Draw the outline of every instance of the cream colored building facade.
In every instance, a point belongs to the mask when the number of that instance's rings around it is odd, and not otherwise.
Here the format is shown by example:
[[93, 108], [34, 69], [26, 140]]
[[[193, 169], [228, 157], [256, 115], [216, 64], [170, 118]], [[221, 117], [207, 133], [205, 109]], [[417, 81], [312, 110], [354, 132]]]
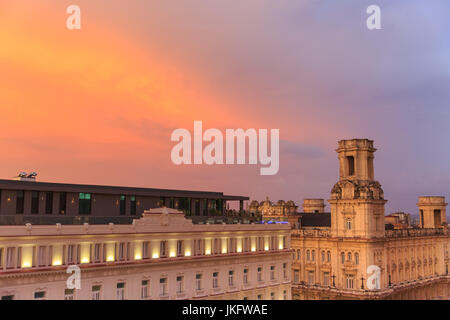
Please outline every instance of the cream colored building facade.
[[[332, 189], [329, 202], [331, 210], [331, 228], [303, 228], [292, 231], [292, 246], [294, 250], [293, 271], [293, 299], [450, 299], [450, 278], [448, 274], [450, 238], [446, 221], [446, 205], [444, 197], [420, 197], [418, 204], [422, 228], [401, 230], [385, 230], [384, 194], [380, 184], [374, 177], [374, 152], [373, 141], [365, 139], [341, 140], [337, 150], [339, 157], [339, 180]], [[368, 285], [373, 287], [369, 290]]]
[[[280, 224], [194, 224], [179, 211], [166, 208], [146, 210], [142, 217], [129, 225], [52, 225], [0, 226], [0, 299], [219, 299], [291, 299], [291, 269], [292, 253], [290, 247], [290, 226]], [[80, 289], [71, 288], [67, 283], [68, 277], [76, 277], [79, 269]]]

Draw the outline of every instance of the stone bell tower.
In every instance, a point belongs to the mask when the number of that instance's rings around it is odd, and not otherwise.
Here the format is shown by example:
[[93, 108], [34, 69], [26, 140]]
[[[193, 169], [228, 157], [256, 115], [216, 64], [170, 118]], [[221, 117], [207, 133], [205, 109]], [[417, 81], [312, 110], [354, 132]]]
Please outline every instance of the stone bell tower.
[[337, 150], [339, 162], [339, 181], [336, 183], [331, 191], [331, 198], [329, 201], [331, 209], [331, 232], [332, 236], [341, 237], [361, 237], [366, 238], [383, 237], [385, 233], [384, 216], [384, 206], [387, 201], [384, 198], [383, 191], [379, 182], [374, 180], [374, 167], [373, 162], [375, 149], [372, 140], [365, 139], [339, 140]]

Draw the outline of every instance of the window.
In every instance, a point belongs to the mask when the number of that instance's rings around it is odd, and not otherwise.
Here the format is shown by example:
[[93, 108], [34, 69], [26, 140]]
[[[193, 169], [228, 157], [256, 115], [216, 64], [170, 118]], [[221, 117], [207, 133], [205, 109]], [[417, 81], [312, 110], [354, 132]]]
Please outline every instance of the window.
[[96, 285], [92, 286], [92, 292], [91, 294], [92, 300], [100, 300], [101, 289], [101, 285]]
[[262, 300], [262, 295], [260, 294], [258, 295], [257, 296], [257, 300]]
[[306, 255], [306, 260], [309, 261], [310, 261], [310, 250], [307, 250]]
[[270, 280], [275, 280], [275, 266], [270, 266]]
[[283, 263], [283, 278], [286, 279], [287, 277], [287, 263]]
[[258, 267], [257, 270], [257, 281], [261, 282], [263, 280], [262, 275], [262, 267]]
[[287, 290], [284, 290], [283, 293], [283, 299], [286, 300], [287, 300]]
[[46, 192], [45, 199], [45, 213], [48, 214], [52, 214], [53, 212], [53, 192]]
[[218, 288], [218, 277], [219, 273], [218, 272], [214, 272], [213, 275], [213, 287], [214, 289]]
[[312, 250], [312, 260], [314, 263], [315, 259], [315, 252], [316, 254], [315, 250]]
[[14, 259], [15, 249], [14, 247], [8, 247], [6, 251], [6, 268], [13, 268], [15, 267], [14, 263]]
[[351, 252], [348, 252], [347, 256], [347, 260], [350, 261], [352, 261], [352, 256]]
[[308, 271], [308, 284], [312, 285], [313, 284], [315, 283], [314, 275], [314, 271]]
[[299, 270], [294, 270], [294, 283], [298, 283], [299, 281]]
[[271, 299], [271, 300], [275, 300], [275, 293], [273, 292], [270, 293]]
[[327, 251], [327, 262], [331, 262], [331, 252], [329, 251]]
[[344, 264], [345, 262], [345, 255], [343, 251], [341, 254], [341, 263]]
[[6, 295], [4, 296], [3, 297], [2, 295], [1, 300], [14, 300], [14, 295]]
[[248, 284], [248, 268], [245, 268], [243, 272], [243, 282], [244, 284]]
[[354, 175], [355, 171], [354, 162], [354, 157], [352, 156], [347, 156], [348, 171], [348, 175], [350, 176]]
[[352, 228], [352, 220], [349, 218], [347, 218], [346, 221], [346, 230], [351, 230]]
[[74, 289], [65, 289], [64, 292], [64, 300], [74, 300]]
[[323, 285], [325, 286], [329, 286], [330, 284], [330, 273], [328, 272], [324, 272], [323, 275]]
[[148, 242], [143, 242], [143, 247], [142, 251], [143, 259], [148, 259], [149, 257], [149, 242], [147, 241]]
[[31, 194], [31, 213], [33, 214], [37, 214], [39, 211], [39, 192], [37, 191], [32, 191]]
[[79, 214], [91, 214], [91, 194], [89, 193], [79, 193]]
[[16, 192], [16, 214], [23, 214], [24, 212], [24, 191], [21, 190]]
[[297, 260], [300, 260], [301, 256], [301, 253], [299, 249], [297, 251]]
[[183, 251], [184, 251], [183, 240], [178, 240], [177, 243], [177, 256], [184, 256]]
[[[126, 213], [126, 196], [121, 194], [118, 202], [119, 206], [119, 214], [121, 215], [125, 215]], [[116, 204], [117, 206], [117, 203]]]
[[325, 260], [325, 251], [322, 251], [321, 254], [321, 259], [323, 263]]
[[234, 271], [231, 270], [229, 271], [228, 284], [231, 288], [232, 287], [234, 286]]
[[40, 292], [35, 292], [34, 295], [34, 299], [37, 300], [44, 300], [45, 298], [45, 296], [46, 292], [44, 291], [38, 291]]
[[39, 246], [38, 251], [38, 266], [44, 266], [46, 265], [45, 261], [46, 251], [46, 247], [42, 246]]
[[167, 257], [167, 241], [161, 241], [160, 244], [160, 257]]
[[122, 242], [120, 243], [119, 244], [119, 260], [121, 261], [125, 260], [125, 244], [126, 243]]
[[167, 278], [160, 278], [160, 296], [162, 297], [167, 296], [168, 292], [167, 294]]
[[136, 215], [136, 198], [135, 196], [131, 196], [130, 199], [130, 214], [132, 215]]
[[59, 195], [59, 214], [66, 214], [66, 208], [67, 194], [65, 192], [61, 192]]
[[74, 245], [70, 245], [68, 246], [67, 255], [67, 260], [68, 264], [73, 264], [74, 262]]
[[354, 277], [351, 275], [347, 275], [346, 280], [346, 288], [349, 289], [353, 289], [354, 287]]
[[0, 248], [0, 270], [3, 266], [3, 250], [4, 252], [3, 248]]
[[[182, 276], [177, 276], [176, 281], [176, 289], [177, 294], [179, 294], [183, 293], [184, 289], [184, 277]], [[197, 286], [196, 290], [200, 290]]]
[[355, 253], [355, 264], [357, 264], [358, 266], [359, 262], [359, 254], [357, 253]]
[[202, 290], [202, 274], [196, 274], [196, 289], [197, 291]]
[[149, 296], [149, 280], [142, 280], [141, 283], [141, 299], [147, 299]]
[[94, 245], [94, 262], [100, 262], [100, 252], [101, 244], [98, 244], [98, 243]]

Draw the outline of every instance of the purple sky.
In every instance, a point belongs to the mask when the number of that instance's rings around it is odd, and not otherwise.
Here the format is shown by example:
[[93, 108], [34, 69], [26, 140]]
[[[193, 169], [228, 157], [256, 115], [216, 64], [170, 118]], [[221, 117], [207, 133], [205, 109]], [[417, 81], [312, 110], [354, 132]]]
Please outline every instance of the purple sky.
[[[143, 55], [159, 57], [179, 71], [183, 87], [195, 87], [196, 94], [210, 96], [227, 106], [225, 111], [218, 103], [206, 108], [208, 117], [198, 110], [189, 111], [192, 105], [179, 105], [184, 111], [184, 126], [191, 130], [194, 120], [207, 120], [205, 126], [211, 128], [280, 128], [280, 172], [275, 176], [259, 176], [259, 167], [178, 167], [169, 163], [170, 133], [178, 125], [167, 114], [161, 115], [153, 110], [134, 121], [119, 117], [98, 122], [105, 127], [118, 127], [145, 140], [167, 139], [167, 148], [136, 152], [127, 149], [130, 161], [104, 157], [97, 159], [86, 157], [81, 146], [72, 160], [68, 159], [63, 166], [50, 163], [61, 158], [67, 146], [49, 136], [44, 142], [53, 155], [44, 161], [33, 160], [31, 154], [3, 159], [1, 174], [6, 178], [20, 170], [34, 169], [39, 171], [41, 180], [213, 190], [234, 194], [249, 195], [251, 199], [294, 200], [298, 205], [305, 197], [318, 197], [328, 199], [331, 188], [338, 178], [337, 141], [341, 139], [362, 138], [373, 139], [378, 150], [375, 155], [375, 177], [382, 184], [387, 201], [386, 212], [401, 210], [415, 213], [418, 195], [441, 195], [449, 197], [450, 175], [450, 40], [450, 2], [446, 0], [415, 1], [411, 0], [329, 0], [293, 1], [253, 0], [245, 1], [199, 0], [159, 1], [77, 0], [83, 12], [83, 32], [89, 32], [94, 26], [112, 30], [137, 46]], [[369, 31], [366, 27], [366, 8], [373, 4], [380, 5], [382, 30]], [[39, 10], [33, 13], [35, 20], [48, 4], [58, 10], [75, 1], [44, 0]], [[44, 143], [17, 134], [14, 139], [25, 146]], [[97, 97], [88, 112], [108, 103]], [[204, 85], [196, 86], [186, 74], [194, 74]], [[89, 167], [90, 175], [78, 174], [82, 167]], [[121, 146], [109, 143], [103, 153]], [[115, 102], [126, 114], [127, 109], [122, 102]], [[152, 162], [151, 158], [159, 153], [158, 161]], [[156, 99], [153, 107], [160, 107]]]

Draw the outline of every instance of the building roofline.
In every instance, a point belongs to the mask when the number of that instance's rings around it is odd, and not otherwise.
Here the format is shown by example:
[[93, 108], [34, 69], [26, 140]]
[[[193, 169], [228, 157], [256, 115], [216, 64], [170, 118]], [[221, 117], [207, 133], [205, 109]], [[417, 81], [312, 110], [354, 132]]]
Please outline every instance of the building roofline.
[[86, 192], [100, 194], [118, 194], [141, 196], [168, 196], [181, 197], [204, 198], [218, 198], [226, 200], [249, 200], [249, 198], [244, 196], [239, 196], [225, 195], [221, 192], [201, 191], [187, 190], [167, 189], [136, 187], [98, 185], [78, 184], [30, 181], [23, 181], [0, 179], [0, 189], [36, 191], [72, 192]]

